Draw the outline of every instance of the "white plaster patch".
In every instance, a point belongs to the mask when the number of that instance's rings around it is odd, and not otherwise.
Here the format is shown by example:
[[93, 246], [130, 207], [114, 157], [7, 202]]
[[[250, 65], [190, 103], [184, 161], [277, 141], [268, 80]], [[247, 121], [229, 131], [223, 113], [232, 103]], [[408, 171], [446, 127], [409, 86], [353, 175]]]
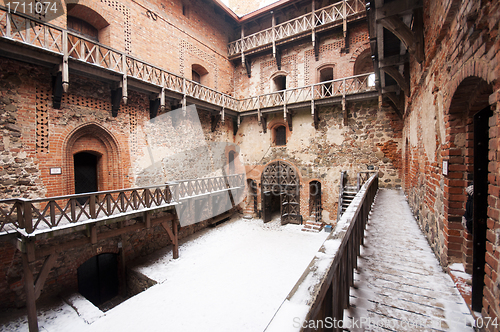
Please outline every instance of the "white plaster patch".
[[341, 145], [344, 141], [345, 137], [344, 136], [345, 129], [343, 128], [338, 128], [341, 126], [332, 126], [328, 128], [326, 135], [326, 141], [330, 144]]

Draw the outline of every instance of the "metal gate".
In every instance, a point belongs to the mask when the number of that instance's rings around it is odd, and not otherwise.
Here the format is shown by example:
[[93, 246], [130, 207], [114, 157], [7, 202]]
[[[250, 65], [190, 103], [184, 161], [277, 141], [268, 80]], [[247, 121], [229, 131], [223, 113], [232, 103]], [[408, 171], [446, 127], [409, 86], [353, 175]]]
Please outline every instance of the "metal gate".
[[302, 219], [300, 213], [300, 184], [299, 177], [295, 169], [289, 164], [283, 161], [279, 161], [270, 164], [265, 168], [261, 178], [262, 195], [263, 219], [265, 223], [271, 220], [271, 216], [273, 197], [279, 196], [281, 220], [282, 225], [289, 223], [300, 224]]

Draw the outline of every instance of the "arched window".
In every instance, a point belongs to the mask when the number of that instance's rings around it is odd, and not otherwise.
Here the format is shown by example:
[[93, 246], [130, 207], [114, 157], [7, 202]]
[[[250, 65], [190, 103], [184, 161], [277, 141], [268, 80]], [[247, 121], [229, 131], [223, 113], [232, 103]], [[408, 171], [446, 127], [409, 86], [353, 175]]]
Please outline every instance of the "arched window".
[[208, 74], [209, 74], [207, 70], [202, 66], [198, 64], [193, 64], [192, 67], [192, 75], [191, 80], [203, 85], [208, 86]]
[[279, 75], [273, 78], [273, 80], [272, 91], [274, 92], [284, 90], [286, 89], [286, 75]]
[[85, 5], [72, 3], [68, 3], [67, 8], [67, 26], [68, 30], [100, 43], [109, 44], [109, 24], [106, 19], [93, 9]]
[[279, 125], [281, 126], [277, 126], [274, 130], [275, 136], [275, 145], [278, 146], [282, 146], [286, 145], [286, 127], [283, 125]]
[[[354, 75], [359, 75], [372, 72], [374, 71], [373, 64], [373, 62], [371, 58], [371, 53], [370, 49], [367, 49], [361, 53], [356, 59], [355, 63], [354, 64]], [[375, 84], [375, 74], [371, 74], [368, 78], [366, 83], [368, 87], [373, 87]]]
[[99, 43], [98, 29], [97, 29], [89, 23], [83, 20], [76, 17], [71, 16], [67, 16], [67, 28], [71, 31], [93, 40]]
[[329, 97], [333, 95], [333, 83], [327, 81], [332, 81], [334, 78], [334, 66], [332, 65], [328, 65], [330, 66], [323, 67], [319, 69], [318, 78], [318, 82], [328, 82], [321, 85], [321, 96], [324, 97]]

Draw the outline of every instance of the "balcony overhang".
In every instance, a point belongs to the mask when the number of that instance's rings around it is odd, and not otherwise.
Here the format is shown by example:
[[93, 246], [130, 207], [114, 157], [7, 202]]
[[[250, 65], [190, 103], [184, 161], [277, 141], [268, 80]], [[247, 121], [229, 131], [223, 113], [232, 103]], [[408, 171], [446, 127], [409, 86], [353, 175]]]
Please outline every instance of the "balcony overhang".
[[383, 101], [389, 103], [400, 116], [404, 117], [405, 99], [411, 95], [410, 78], [410, 55], [419, 63], [423, 63], [424, 59], [423, 30], [423, 0], [401, 0], [397, 1], [375, 0], [366, 4], [367, 8], [370, 38], [370, 43], [376, 78], [376, 87], [383, 97]]

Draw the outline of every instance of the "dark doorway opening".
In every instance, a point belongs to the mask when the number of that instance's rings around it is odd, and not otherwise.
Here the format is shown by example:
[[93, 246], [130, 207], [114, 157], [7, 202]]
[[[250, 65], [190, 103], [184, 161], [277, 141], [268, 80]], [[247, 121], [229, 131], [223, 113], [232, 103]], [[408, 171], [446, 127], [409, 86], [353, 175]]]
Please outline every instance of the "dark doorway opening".
[[117, 254], [105, 253], [93, 257], [85, 262], [77, 269], [78, 281], [78, 289], [80, 294], [81, 294], [96, 306], [98, 306], [112, 299], [118, 295], [119, 288]]
[[262, 198], [262, 217], [264, 222], [270, 221], [276, 212], [280, 212], [281, 216], [281, 224], [284, 225], [288, 223], [302, 224], [302, 217], [300, 214], [300, 182], [299, 177], [296, 171], [288, 162], [278, 161], [270, 164], [265, 168], [261, 176]]
[[[83, 193], [94, 192], [98, 191], [98, 183], [97, 172], [98, 156], [87, 152], [76, 153], [73, 157], [74, 163], [75, 193], [76, 194]], [[86, 198], [79, 198], [78, 201], [81, 204], [85, 203]]]
[[473, 188], [474, 192], [473, 197], [473, 264], [472, 287], [472, 310], [480, 312], [482, 308], [483, 290], [484, 286], [486, 243], [487, 226], [488, 192], [488, 165], [489, 161], [488, 157], [489, 145], [489, 118], [493, 115], [493, 111], [488, 107], [474, 115], [474, 165]]

